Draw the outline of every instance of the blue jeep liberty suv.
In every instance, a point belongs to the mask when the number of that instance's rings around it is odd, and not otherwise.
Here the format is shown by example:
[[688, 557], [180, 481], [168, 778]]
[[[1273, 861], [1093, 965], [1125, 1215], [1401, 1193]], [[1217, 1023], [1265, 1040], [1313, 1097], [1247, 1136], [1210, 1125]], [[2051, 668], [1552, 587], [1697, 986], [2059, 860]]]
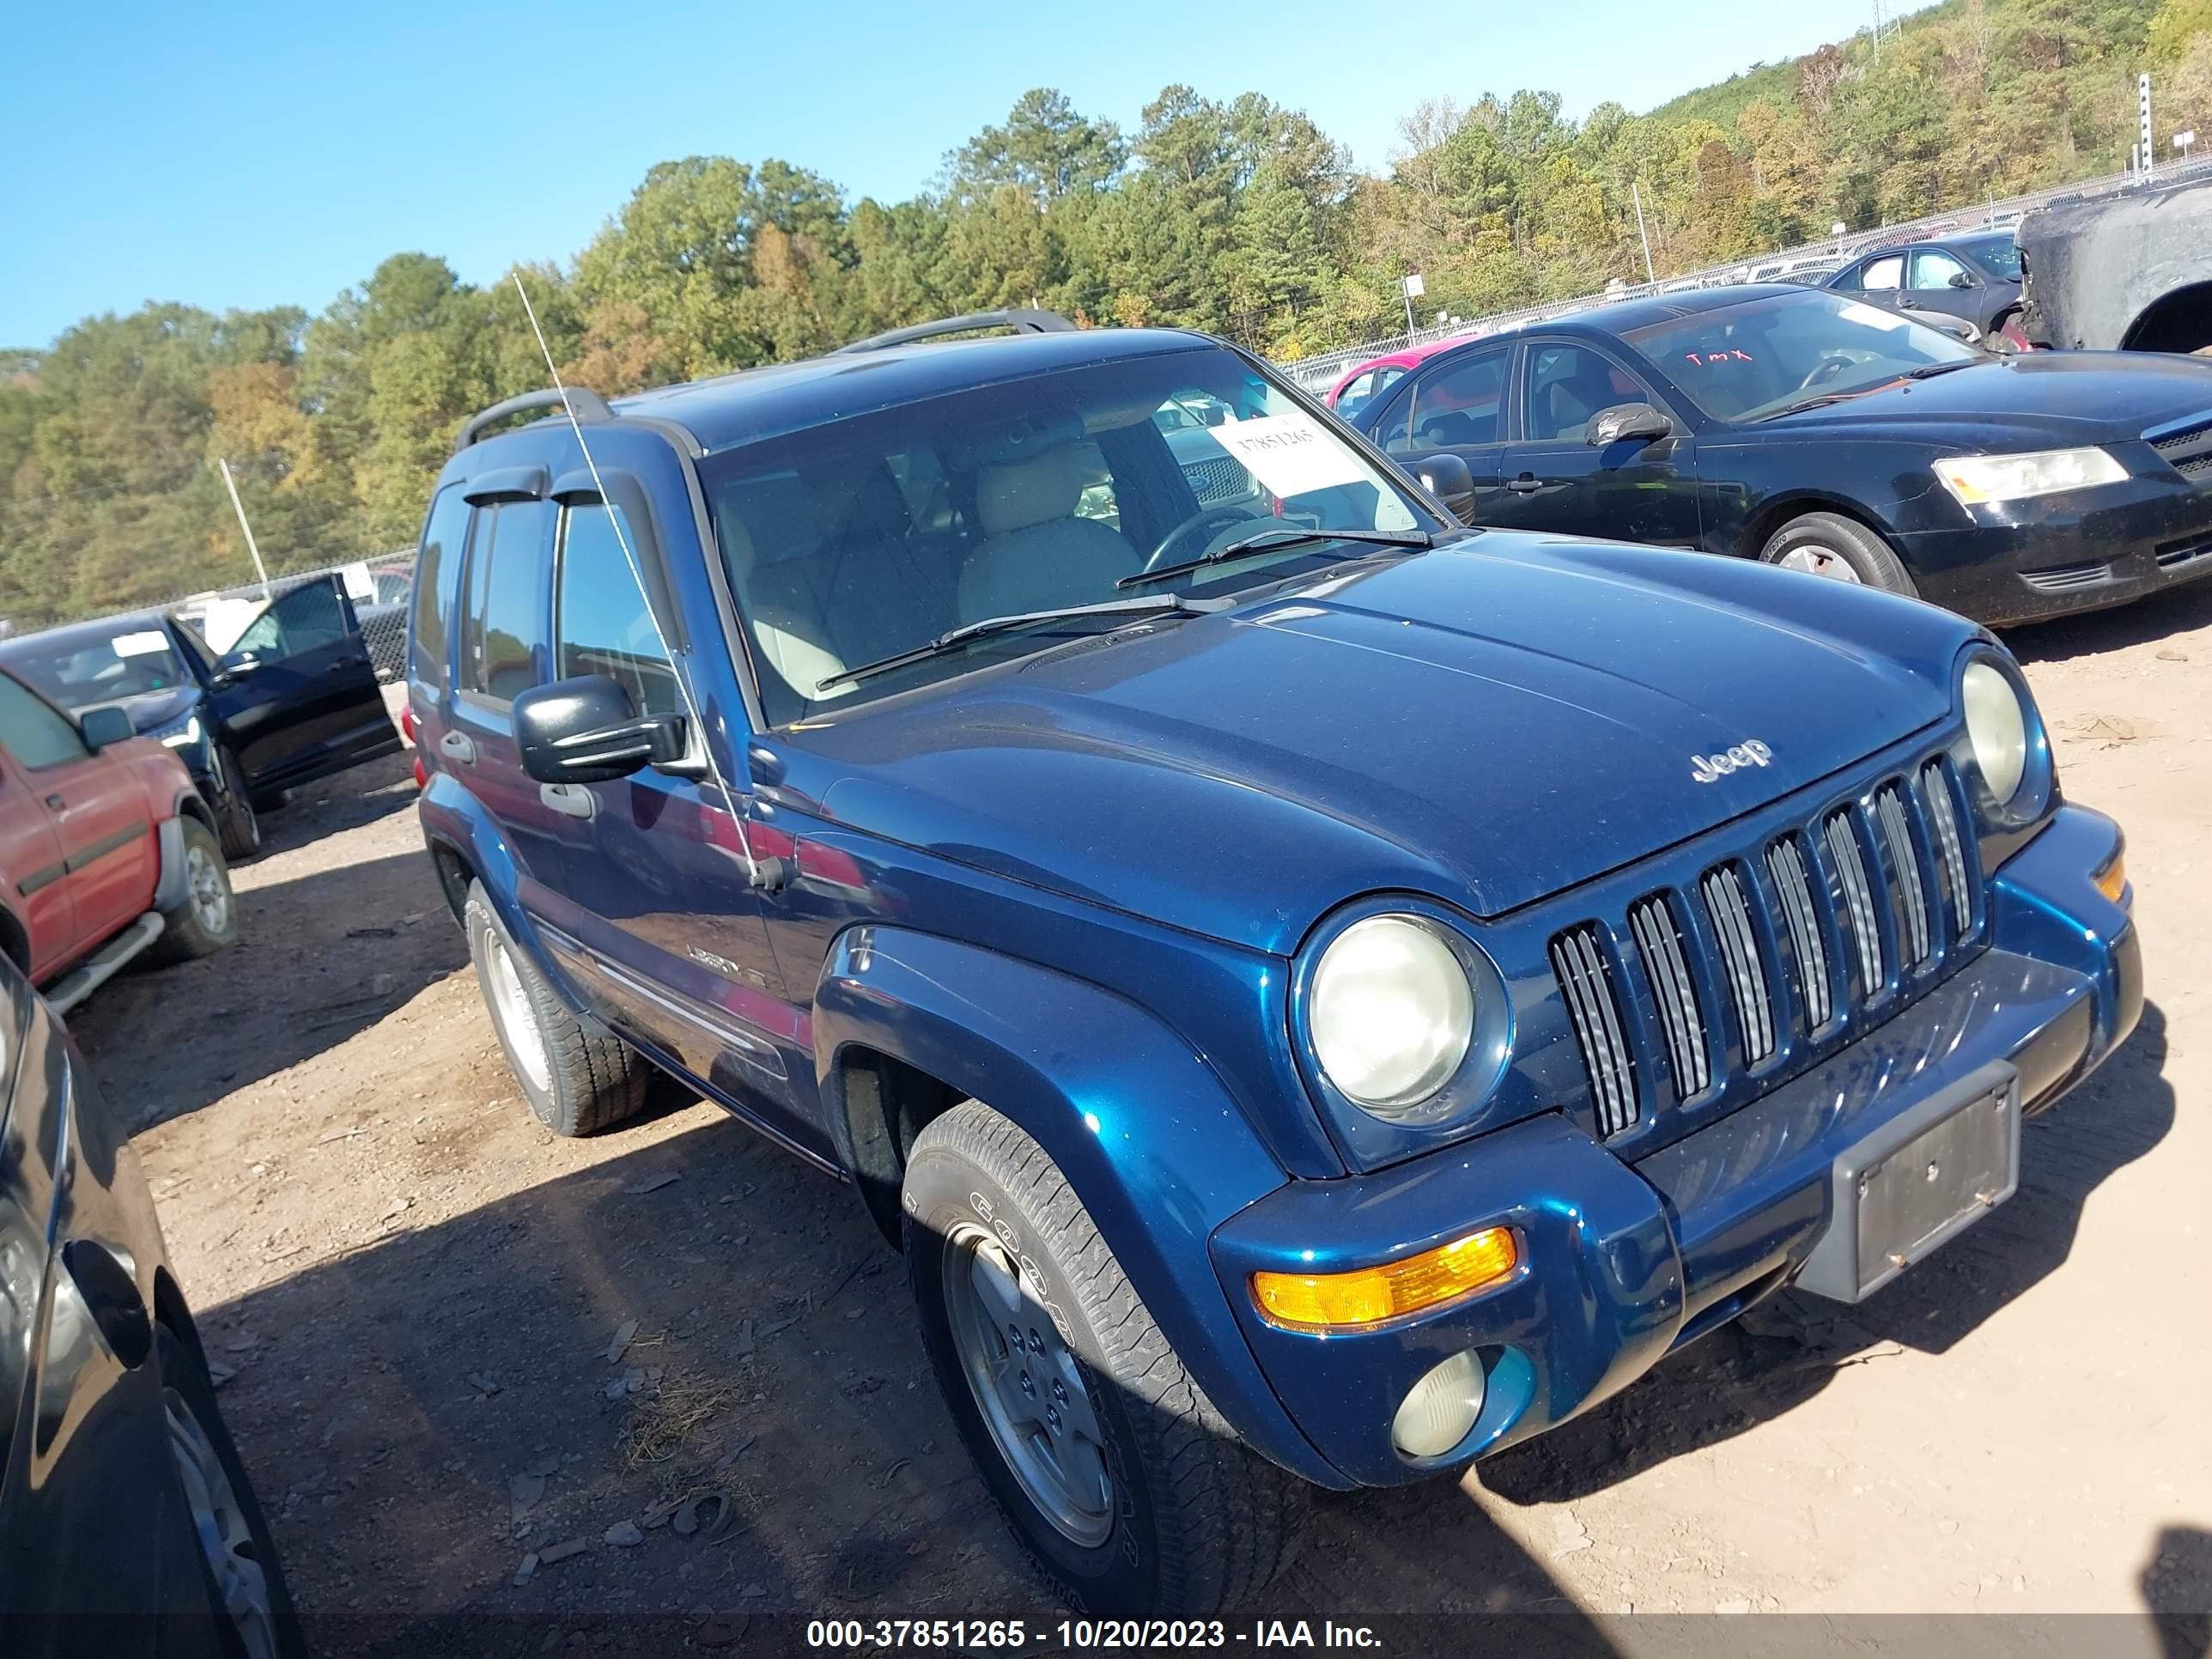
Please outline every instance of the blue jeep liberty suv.
[[1461, 526], [1439, 503], [1467, 487], [1446, 463], [1414, 478], [1250, 356], [1188, 332], [1077, 329], [1020, 312], [908, 329], [819, 358], [613, 400], [576, 389], [524, 395], [469, 420], [435, 489], [420, 550], [407, 688], [428, 770], [420, 819], [507, 1057], [537, 1115], [563, 1134], [605, 1130], [639, 1108], [649, 1061], [854, 1188], [903, 1254], [946, 1403], [1014, 1532], [1060, 1596], [1093, 1613], [1209, 1614], [1250, 1595], [1289, 1558], [1308, 1491], [1414, 1481], [1547, 1431], [1782, 1286], [1861, 1299], [2014, 1192], [2023, 1115], [2045, 1110], [2130, 1033], [2143, 997], [2118, 827], [2061, 798], [2045, 728], [2014, 662], [1985, 631], [1931, 605], [1740, 561]]

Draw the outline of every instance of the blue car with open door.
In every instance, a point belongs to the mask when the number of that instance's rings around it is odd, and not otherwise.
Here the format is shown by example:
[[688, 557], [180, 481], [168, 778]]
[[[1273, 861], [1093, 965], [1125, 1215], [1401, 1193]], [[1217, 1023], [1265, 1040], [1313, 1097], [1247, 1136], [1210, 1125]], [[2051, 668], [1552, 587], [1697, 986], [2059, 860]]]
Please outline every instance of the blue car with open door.
[[261, 846], [260, 812], [279, 803], [289, 789], [400, 750], [403, 742], [386, 708], [353, 601], [337, 576], [326, 574], [291, 580], [255, 602], [233, 605], [239, 616], [219, 652], [206, 636], [206, 625], [164, 611], [121, 615], [46, 629], [0, 642], [0, 661], [75, 715], [104, 706], [121, 708], [141, 734], [155, 738], [179, 754], [217, 817], [224, 855], [235, 861], [250, 856]]
[[[526, 394], [469, 420], [435, 487], [417, 562], [407, 692], [428, 773], [421, 824], [507, 1057], [533, 1111], [563, 1134], [608, 1130], [640, 1109], [648, 1068], [667, 1070], [854, 1192], [903, 1253], [946, 1406], [1011, 1526], [1057, 1593], [1092, 1613], [1213, 1615], [1264, 1586], [1293, 1549], [1309, 1486], [1388, 1486], [1445, 1474], [1565, 1421], [1784, 1285], [1857, 1301], [2005, 1202], [2021, 1178], [2022, 1117], [2051, 1109], [2135, 1026], [2144, 995], [2118, 827], [2062, 795], [2045, 729], [2015, 662], [1984, 629], [1932, 605], [1743, 561], [1464, 526], [1415, 478], [1253, 358], [1209, 337], [1009, 313], [904, 331], [816, 360], [607, 401], [580, 389]], [[1466, 467], [1438, 451], [1421, 468], [1438, 495], [1465, 495]]]

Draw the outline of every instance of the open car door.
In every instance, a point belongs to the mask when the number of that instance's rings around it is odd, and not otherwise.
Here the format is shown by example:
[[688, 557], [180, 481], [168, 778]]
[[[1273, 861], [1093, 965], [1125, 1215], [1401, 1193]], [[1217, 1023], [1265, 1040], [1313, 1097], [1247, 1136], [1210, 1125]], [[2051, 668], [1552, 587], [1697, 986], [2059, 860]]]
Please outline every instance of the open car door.
[[402, 743], [384, 702], [350, 599], [337, 574], [325, 574], [296, 583], [264, 605], [220, 653], [211, 696], [253, 793], [267, 793], [325, 775], [399, 749]]

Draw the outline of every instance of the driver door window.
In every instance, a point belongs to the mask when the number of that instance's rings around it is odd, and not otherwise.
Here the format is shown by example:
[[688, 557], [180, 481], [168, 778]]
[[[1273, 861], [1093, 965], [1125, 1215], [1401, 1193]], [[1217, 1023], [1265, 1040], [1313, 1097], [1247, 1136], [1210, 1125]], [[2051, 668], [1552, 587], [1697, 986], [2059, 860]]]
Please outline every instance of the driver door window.
[[1531, 347], [1523, 414], [1528, 442], [1582, 443], [1589, 420], [1601, 410], [1624, 404], [1653, 404], [1652, 396], [1636, 379], [1594, 350], [1578, 345], [1561, 344]]
[[351, 621], [335, 582], [319, 578], [276, 598], [240, 635], [228, 654], [234, 661], [250, 657], [264, 662], [280, 661], [344, 640], [352, 630]]

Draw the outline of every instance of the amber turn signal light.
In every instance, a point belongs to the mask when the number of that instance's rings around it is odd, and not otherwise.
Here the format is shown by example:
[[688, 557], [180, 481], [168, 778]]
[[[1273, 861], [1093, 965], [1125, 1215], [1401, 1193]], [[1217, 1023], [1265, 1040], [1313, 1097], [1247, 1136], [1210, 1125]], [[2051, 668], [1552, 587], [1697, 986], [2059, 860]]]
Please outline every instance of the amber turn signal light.
[[1510, 1228], [1487, 1228], [1434, 1249], [1386, 1265], [1338, 1273], [1307, 1275], [1263, 1271], [1251, 1275], [1251, 1294], [1263, 1315], [1276, 1324], [1303, 1330], [1357, 1329], [1459, 1300], [1510, 1278], [1520, 1261], [1517, 1243]]
[[2095, 878], [2095, 884], [2099, 891], [2112, 902], [2118, 904], [2128, 884], [2124, 856], [2116, 855], [2110, 866]]

